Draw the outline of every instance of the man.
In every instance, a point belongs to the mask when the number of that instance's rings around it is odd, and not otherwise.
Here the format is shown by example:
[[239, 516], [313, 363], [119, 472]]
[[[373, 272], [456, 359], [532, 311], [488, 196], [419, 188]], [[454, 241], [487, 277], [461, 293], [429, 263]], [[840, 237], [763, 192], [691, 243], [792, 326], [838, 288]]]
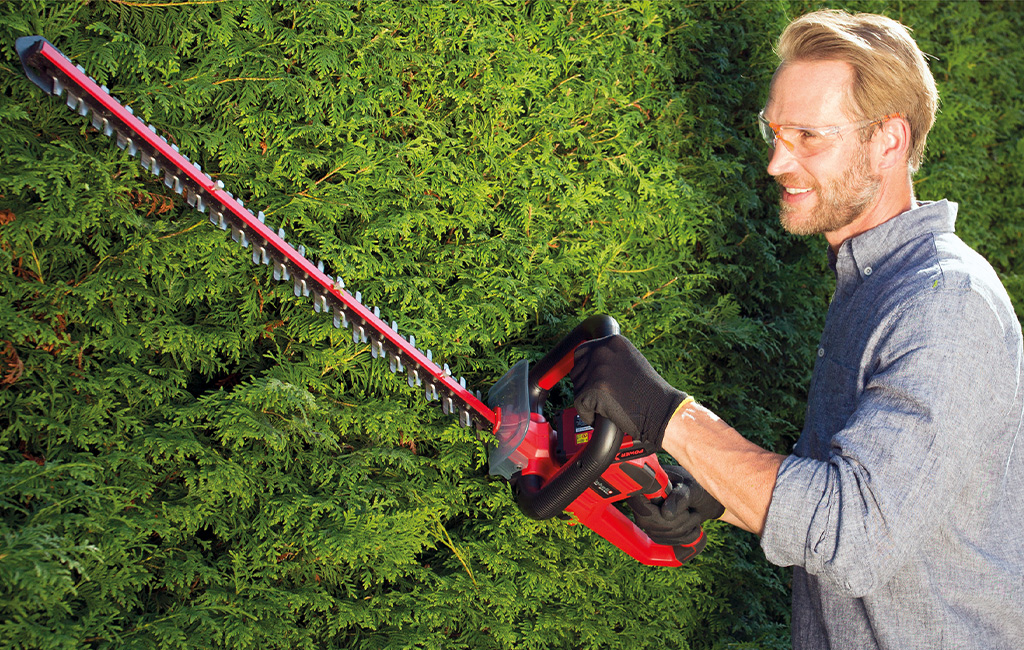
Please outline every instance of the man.
[[823, 10], [797, 19], [783, 32], [777, 50], [781, 60], [758, 122], [773, 153], [767, 170], [781, 186], [781, 223], [795, 234], [824, 234], [837, 283], [817, 353], [803, 432], [791, 455], [778, 455], [754, 445], [703, 406], [667, 384], [624, 337], [610, 337], [580, 346], [572, 373], [581, 415], [603, 414], [628, 432], [669, 453], [726, 509], [722, 519], [759, 535], [768, 561], [793, 568], [793, 648], [1022, 648], [1024, 644], [1024, 359], [1020, 326], [1007, 295], [992, 268], [952, 233], [958, 205], [946, 201], [916, 202], [910, 177], [919, 167], [939, 98], [924, 58], [904, 26], [882, 16]]

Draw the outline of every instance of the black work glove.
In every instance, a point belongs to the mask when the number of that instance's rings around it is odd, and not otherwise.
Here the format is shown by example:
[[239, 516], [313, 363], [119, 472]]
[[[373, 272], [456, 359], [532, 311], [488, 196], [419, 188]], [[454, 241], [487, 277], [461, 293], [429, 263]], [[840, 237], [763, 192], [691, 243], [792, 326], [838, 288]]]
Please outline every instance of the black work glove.
[[690, 545], [700, 538], [704, 521], [720, 518], [726, 509], [713, 497], [682, 467], [673, 465], [662, 466], [670, 480], [669, 494], [658, 506], [641, 494], [629, 498], [627, 502], [634, 515], [637, 526], [647, 534], [653, 542], [670, 546]]
[[621, 335], [612, 335], [581, 344], [575, 351], [573, 368], [569, 372], [574, 388], [576, 409], [584, 421], [592, 425], [595, 414], [599, 414], [611, 420], [619, 429], [642, 443], [649, 453], [659, 452], [668, 422], [687, 395], [671, 386], [663, 379], [630, 341]]

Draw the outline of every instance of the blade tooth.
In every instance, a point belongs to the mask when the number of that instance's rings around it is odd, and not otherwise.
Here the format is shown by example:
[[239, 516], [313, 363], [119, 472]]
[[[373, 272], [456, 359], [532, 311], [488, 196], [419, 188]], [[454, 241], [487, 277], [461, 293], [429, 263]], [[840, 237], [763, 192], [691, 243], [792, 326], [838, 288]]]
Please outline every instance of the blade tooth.
[[149, 170], [153, 160], [152, 156], [146, 150], [142, 150], [139, 157], [140, 165], [143, 169]]
[[91, 123], [94, 129], [98, 130], [102, 130], [104, 123], [108, 121], [97, 111], [94, 111], [92, 117]]
[[318, 261], [317, 265], [317, 269], [322, 273], [324, 273], [325, 269], [324, 264], [322, 261]]
[[283, 228], [279, 228], [277, 232], [277, 236], [283, 241], [285, 240], [285, 232]]
[[411, 347], [415, 348], [415, 339], [414, 337], [411, 333], [408, 338], [408, 341]]
[[429, 361], [433, 362], [433, 355], [432, 350], [429, 349], [426, 351], [426, 355], [425, 355], [428, 360]]
[[362, 298], [361, 294], [362, 293], [357, 290], [355, 295], [354, 297], [356, 302], [360, 304], [362, 304]]
[[266, 246], [262, 244], [254, 245], [252, 258], [254, 264], [260, 264], [265, 265], [269, 263], [269, 258]]
[[[206, 205], [201, 194], [198, 194], [196, 201], [196, 210], [202, 213], [206, 211]], [[245, 244], [242, 245], [245, 246]]]
[[153, 158], [150, 169], [154, 176], [160, 176], [162, 170], [161, 169], [160, 163], [158, 158]]
[[75, 68], [76, 67], [82, 74], [87, 74], [85, 68], [80, 64], [76, 64]]
[[425, 385], [425, 399], [429, 402], [433, 401], [438, 399], [438, 392], [436, 383], [430, 382]]
[[465, 390], [467, 386], [466, 381], [464, 377], [459, 377], [459, 382], [460, 386]]
[[468, 409], [459, 409], [459, 425], [465, 428], [469, 428], [472, 424], [472, 418], [471, 414]]
[[338, 307], [334, 307], [334, 324], [335, 328], [343, 327], [348, 328], [348, 322], [347, 315], [345, 310]]
[[52, 94], [59, 97], [63, 92], [65, 88], [62, 82], [57, 76], [53, 75], [51, 78], [53, 83]]
[[283, 279], [283, 275], [286, 271], [286, 267], [281, 262], [274, 258], [274, 269], [273, 276], [276, 281], [280, 281]]
[[297, 249], [300, 256], [305, 257], [306, 257], [306, 250], [304, 246], [300, 244]]
[[365, 343], [367, 340], [365, 325], [361, 324], [354, 324], [353, 329], [353, 342], [357, 344], [361, 343]]
[[447, 363], [445, 363], [443, 367], [444, 374], [447, 376], [451, 376], [452, 374], [450, 369]]
[[391, 324], [391, 328], [394, 332], [398, 333], [398, 325], [396, 321], [392, 321]]
[[[193, 207], [197, 206], [197, 194], [192, 190], [191, 186], [186, 188], [185, 199], [187, 204]], [[238, 241], [237, 239], [234, 241]]]
[[322, 293], [318, 291], [311, 292], [314, 303], [314, 308], [315, 312], [320, 313], [327, 311], [327, 303], [326, 296]]
[[90, 106], [84, 98], [81, 102], [80, 100], [77, 110], [77, 113], [82, 116], [88, 116], [90, 111]]
[[303, 293], [302, 289], [302, 285], [304, 282], [300, 277], [296, 275], [293, 279], [293, 292], [296, 297], [300, 297]]
[[422, 382], [419, 371], [416, 367], [411, 365], [407, 368], [408, 384], [411, 388], [422, 384]]
[[215, 182], [215, 186], [219, 189], [224, 190], [225, 186], [223, 182], [224, 181], [218, 180], [216, 181]]
[[125, 105], [124, 107], [126, 111], [130, 114], [134, 115], [134, 111], [133, 108], [128, 105]]
[[120, 131], [116, 132], [115, 142], [119, 149], [126, 149], [128, 139], [126, 135]]
[[104, 118], [103, 123], [103, 134], [107, 137], [112, 137], [115, 130], [112, 122], [109, 121], [109, 119]]
[[455, 411], [455, 407], [454, 402], [452, 398], [446, 394], [446, 395], [441, 396], [441, 402], [442, 412], [446, 415], [450, 415]]
[[370, 332], [371, 354], [374, 359], [384, 357], [383, 343], [382, 339], [377, 336], [375, 332]]
[[75, 110], [77, 107], [80, 98], [76, 95], [69, 89], [67, 93], [66, 104], [70, 109]]
[[373, 313], [376, 318], [380, 319], [380, 312], [379, 308], [375, 306], [372, 310]]
[[[265, 224], [265, 214], [263, 211], [259, 211], [257, 215], [257, 217], [260, 222]], [[220, 181], [217, 182], [220, 183]]]
[[175, 193], [182, 194], [184, 190], [179, 176], [175, 175], [172, 170], [168, 169], [165, 173], [164, 183], [166, 187], [171, 188]]
[[403, 358], [401, 354], [397, 352], [391, 352], [389, 356], [389, 363], [392, 373], [402, 372], [406, 369], [403, 363]]

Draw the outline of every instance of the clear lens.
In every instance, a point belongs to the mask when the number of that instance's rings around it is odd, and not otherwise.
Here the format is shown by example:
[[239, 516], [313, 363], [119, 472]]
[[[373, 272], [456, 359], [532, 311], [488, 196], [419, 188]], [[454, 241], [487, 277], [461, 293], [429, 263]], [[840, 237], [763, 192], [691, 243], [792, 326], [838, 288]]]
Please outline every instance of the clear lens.
[[758, 124], [761, 135], [764, 140], [769, 147], [774, 149], [776, 136], [767, 119], [764, 118], [763, 114], [758, 113]]

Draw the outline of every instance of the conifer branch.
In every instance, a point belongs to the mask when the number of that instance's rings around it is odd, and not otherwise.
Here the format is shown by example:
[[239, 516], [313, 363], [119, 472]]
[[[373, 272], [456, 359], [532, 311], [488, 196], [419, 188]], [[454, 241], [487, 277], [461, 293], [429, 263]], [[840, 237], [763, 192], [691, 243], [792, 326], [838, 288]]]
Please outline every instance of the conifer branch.
[[632, 311], [640, 304], [652, 296], [660, 292], [678, 280], [678, 275], [666, 282], [656, 289], [647, 291], [642, 297], [630, 306], [629, 310]]
[[462, 565], [475, 586], [479, 586], [476, 581], [472, 571], [468, 565], [463, 555], [454, 544], [447, 530], [436, 514], [432, 513], [434, 519], [438, 529], [443, 537], [442, 543], [451, 550]]
[[145, 8], [152, 8], [197, 5], [218, 4], [229, 0], [190, 0], [178, 2], [144, 3], [146, 2], [132, 2], [128, 0], [109, 0], [107, 1], [125, 6]]

